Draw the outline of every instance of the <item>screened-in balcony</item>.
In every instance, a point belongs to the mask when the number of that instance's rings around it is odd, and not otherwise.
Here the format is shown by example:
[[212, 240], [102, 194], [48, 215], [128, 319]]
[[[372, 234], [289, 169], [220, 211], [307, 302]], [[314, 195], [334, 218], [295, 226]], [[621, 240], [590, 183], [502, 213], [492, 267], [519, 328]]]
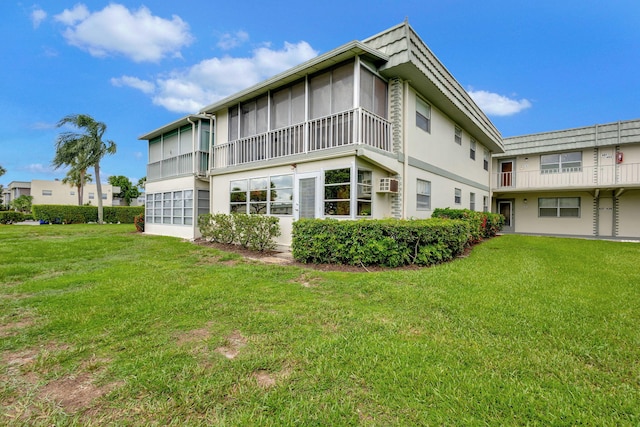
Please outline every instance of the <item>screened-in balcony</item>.
[[323, 151], [345, 146], [366, 145], [391, 153], [391, 124], [386, 120], [360, 108], [351, 110], [308, 121], [214, 146], [212, 168], [216, 169], [291, 156]]
[[151, 181], [161, 179], [189, 175], [205, 175], [208, 169], [209, 153], [202, 151], [195, 151], [195, 163], [194, 160], [194, 153], [187, 153], [148, 164], [147, 167], [147, 180]]
[[557, 189], [590, 188], [625, 186], [640, 186], [640, 163], [622, 164], [614, 165], [564, 168], [556, 170], [522, 170], [515, 172], [502, 172], [493, 175], [493, 188], [497, 191], [511, 191], [541, 189]]

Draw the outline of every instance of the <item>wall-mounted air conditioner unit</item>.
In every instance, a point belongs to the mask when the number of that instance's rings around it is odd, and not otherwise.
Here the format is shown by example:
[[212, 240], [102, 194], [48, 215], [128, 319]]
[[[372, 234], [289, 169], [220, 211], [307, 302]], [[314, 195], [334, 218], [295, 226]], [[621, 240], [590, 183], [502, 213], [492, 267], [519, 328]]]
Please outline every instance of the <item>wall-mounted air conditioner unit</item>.
[[398, 180], [393, 178], [381, 178], [379, 181], [378, 191], [376, 192], [381, 193], [397, 193], [399, 185], [398, 184]]

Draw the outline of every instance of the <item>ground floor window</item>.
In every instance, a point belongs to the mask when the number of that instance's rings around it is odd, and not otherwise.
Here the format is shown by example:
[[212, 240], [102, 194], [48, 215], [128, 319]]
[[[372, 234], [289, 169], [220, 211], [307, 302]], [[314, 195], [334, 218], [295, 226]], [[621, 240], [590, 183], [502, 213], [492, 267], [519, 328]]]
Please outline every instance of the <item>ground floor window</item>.
[[455, 188], [454, 191], [454, 203], [457, 204], [461, 204], [462, 202], [462, 190], [458, 188]]
[[367, 170], [358, 170], [357, 185], [357, 216], [371, 216], [372, 210], [371, 198], [372, 194], [372, 172]]
[[262, 214], [279, 215], [293, 215], [293, 175], [287, 174], [230, 181], [230, 213], [236, 213]]
[[181, 190], [179, 191], [173, 191], [158, 193], [147, 193], [145, 207], [145, 222], [148, 223], [184, 225], [193, 225], [193, 190]]
[[475, 198], [476, 194], [472, 192], [470, 194], [470, 210], [475, 211], [476, 208], [475, 203], [476, 205]]
[[489, 210], [489, 197], [487, 196], [483, 196], [483, 212], [488, 212]]
[[340, 168], [342, 169], [327, 170], [324, 174], [324, 214], [330, 216], [349, 216], [351, 213], [351, 168]]
[[539, 198], [538, 203], [539, 217], [580, 217], [580, 197], [558, 197], [556, 198]]
[[417, 179], [416, 204], [416, 210], [430, 210], [431, 206], [430, 203], [431, 183], [425, 180]]

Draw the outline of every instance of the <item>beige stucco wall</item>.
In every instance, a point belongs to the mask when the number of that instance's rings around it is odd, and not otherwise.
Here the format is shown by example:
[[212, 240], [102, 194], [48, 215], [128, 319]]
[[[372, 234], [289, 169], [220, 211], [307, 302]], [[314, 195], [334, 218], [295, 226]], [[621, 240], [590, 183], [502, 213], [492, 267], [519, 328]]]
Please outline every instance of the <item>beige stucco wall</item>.
[[[32, 204], [36, 205], [43, 204], [70, 205], [78, 205], [78, 201], [77, 188], [71, 186], [60, 181], [38, 180], [32, 180], [30, 193], [33, 198]], [[83, 190], [83, 205], [89, 203], [95, 207], [98, 203], [97, 184], [86, 184]], [[102, 183], [102, 192], [106, 197], [103, 201], [103, 206], [111, 206], [113, 203], [113, 189], [111, 185]], [[43, 191], [51, 191], [51, 195], [47, 196], [43, 195]], [[93, 198], [89, 197], [93, 194]]]
[[[513, 212], [514, 218], [515, 232], [524, 233], [555, 234], [580, 235], [584, 236], [593, 235], [593, 223], [594, 219], [593, 198], [588, 192], [546, 192], [544, 193], [534, 193], [509, 195], [500, 198], [501, 200], [510, 199], [514, 199]], [[561, 218], [553, 217], [538, 217], [538, 197], [580, 197], [580, 218], [565, 217]]]

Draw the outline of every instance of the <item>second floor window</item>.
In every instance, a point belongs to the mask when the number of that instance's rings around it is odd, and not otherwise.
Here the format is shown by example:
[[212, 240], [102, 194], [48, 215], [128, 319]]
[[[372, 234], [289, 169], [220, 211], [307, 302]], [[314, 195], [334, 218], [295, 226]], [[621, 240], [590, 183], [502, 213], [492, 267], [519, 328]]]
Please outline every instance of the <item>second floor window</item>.
[[430, 133], [431, 117], [431, 106], [419, 98], [416, 98], [416, 126], [425, 131], [426, 132]]
[[483, 168], [488, 171], [489, 167], [489, 160], [490, 154], [489, 156], [489, 151], [485, 149], [484, 151], [483, 158]]
[[473, 160], [475, 160], [476, 156], [476, 141], [473, 139], [471, 139], [470, 142], [470, 158]]
[[456, 126], [455, 129], [454, 137], [454, 141], [459, 145], [462, 145], [462, 129]]
[[542, 174], [548, 173], [569, 172], [578, 172], [582, 170], [582, 152], [570, 152], [568, 153], [564, 153], [544, 155], [540, 155], [540, 169]]

